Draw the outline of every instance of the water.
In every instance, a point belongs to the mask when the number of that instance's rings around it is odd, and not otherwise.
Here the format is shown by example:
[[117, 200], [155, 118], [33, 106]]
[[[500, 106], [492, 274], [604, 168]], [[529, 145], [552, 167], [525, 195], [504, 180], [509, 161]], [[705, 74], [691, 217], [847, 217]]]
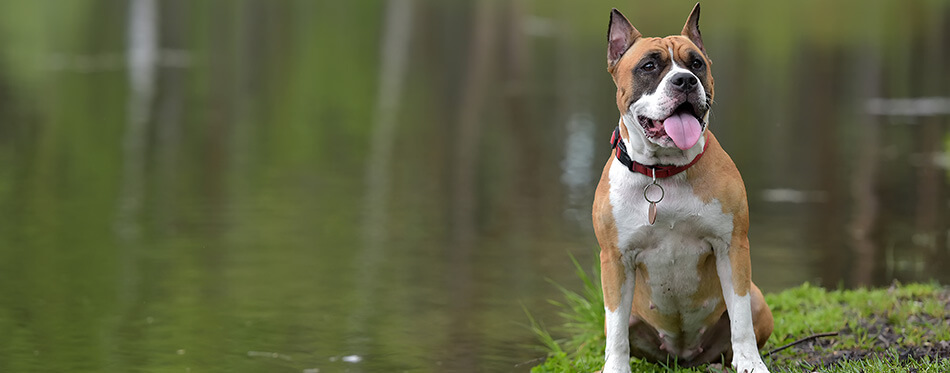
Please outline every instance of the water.
[[[548, 299], [560, 299], [553, 282], [578, 289], [569, 254], [588, 268], [596, 259], [588, 208], [617, 118], [612, 84], [605, 71], [603, 33], [612, 2], [436, 2], [432, 1], [332, 2], [89, 0], [68, 3], [10, 2], [0, 4], [0, 286], [0, 371], [285, 371], [289, 372], [464, 371], [525, 371], [514, 365], [539, 357], [523, 308], [549, 326], [561, 322]], [[704, 5], [701, 23], [717, 82], [712, 128], [742, 171], [749, 193], [754, 281], [767, 292], [808, 281], [827, 286], [885, 285], [893, 281], [948, 281], [948, 106], [950, 7], [940, 2], [769, 4], [728, 2]], [[656, 5], [656, 9], [621, 9], [645, 35], [677, 32], [689, 10], [689, 4]]]

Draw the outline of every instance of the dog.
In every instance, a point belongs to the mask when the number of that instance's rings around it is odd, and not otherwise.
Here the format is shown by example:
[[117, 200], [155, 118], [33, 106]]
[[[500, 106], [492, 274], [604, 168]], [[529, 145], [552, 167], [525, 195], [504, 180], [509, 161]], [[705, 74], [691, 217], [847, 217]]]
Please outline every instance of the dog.
[[683, 367], [713, 362], [723, 358], [741, 373], [768, 373], [758, 351], [772, 333], [773, 319], [760, 290], [752, 283], [748, 236], [749, 219], [746, 192], [739, 170], [707, 127], [714, 93], [714, 81], [698, 25], [700, 6], [696, 3], [680, 35], [644, 38], [616, 8], [609, 15], [607, 68], [617, 88], [616, 101], [621, 117], [611, 142], [614, 149], [605, 166], [595, 194], [591, 217], [599, 245], [605, 312], [606, 353], [603, 372], [630, 372], [630, 356], [656, 362], [676, 362]]

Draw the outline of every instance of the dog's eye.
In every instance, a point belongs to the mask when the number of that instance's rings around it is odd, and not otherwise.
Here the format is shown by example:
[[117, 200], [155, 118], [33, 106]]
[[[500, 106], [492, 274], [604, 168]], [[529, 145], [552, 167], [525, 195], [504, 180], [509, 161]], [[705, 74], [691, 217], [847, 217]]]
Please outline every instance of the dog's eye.
[[648, 72], [652, 71], [656, 69], [656, 66], [654, 62], [650, 61], [643, 64], [640, 68], [643, 71]]
[[699, 59], [694, 59], [691, 65], [691, 67], [694, 69], [701, 69], [704, 65], [703, 61]]

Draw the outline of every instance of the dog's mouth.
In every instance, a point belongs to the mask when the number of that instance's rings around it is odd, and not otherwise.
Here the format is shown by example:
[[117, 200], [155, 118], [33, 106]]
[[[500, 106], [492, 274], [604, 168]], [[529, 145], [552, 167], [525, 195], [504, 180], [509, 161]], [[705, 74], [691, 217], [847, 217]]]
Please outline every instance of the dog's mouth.
[[704, 129], [705, 125], [702, 120], [702, 116], [697, 111], [689, 102], [685, 102], [680, 105], [664, 118], [660, 119], [655, 119], [644, 116], [638, 116], [639, 123], [643, 129], [646, 136], [659, 144], [671, 144], [683, 150], [689, 149], [697, 143]]

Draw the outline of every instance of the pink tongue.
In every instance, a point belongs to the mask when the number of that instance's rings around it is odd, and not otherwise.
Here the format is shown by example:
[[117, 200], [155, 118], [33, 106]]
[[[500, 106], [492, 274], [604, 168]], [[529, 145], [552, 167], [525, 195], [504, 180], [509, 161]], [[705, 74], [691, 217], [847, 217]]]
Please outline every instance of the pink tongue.
[[701, 126], [696, 118], [686, 113], [679, 113], [672, 116], [663, 121], [665, 131], [673, 141], [677, 147], [683, 150], [689, 149], [697, 143], [701, 135]]

